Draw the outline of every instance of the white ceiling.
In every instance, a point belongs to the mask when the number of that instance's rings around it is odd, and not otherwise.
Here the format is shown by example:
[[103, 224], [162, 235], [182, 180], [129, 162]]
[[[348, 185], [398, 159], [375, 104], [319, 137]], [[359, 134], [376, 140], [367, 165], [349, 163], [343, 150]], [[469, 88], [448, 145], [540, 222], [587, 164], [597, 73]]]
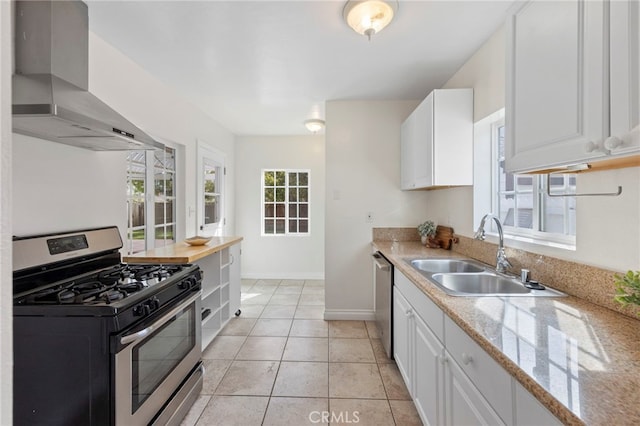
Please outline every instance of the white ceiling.
[[303, 125], [305, 119], [318, 116], [324, 119], [324, 102], [331, 100], [388, 100], [423, 99], [432, 89], [441, 87], [504, 21], [512, 1], [406, 1], [400, 0], [398, 12], [392, 23], [369, 41], [351, 30], [342, 19], [343, 1], [242, 1], [160, 1], [88, 1], [90, 29], [159, 79], [172, 87], [236, 135], [294, 135], [307, 133]]

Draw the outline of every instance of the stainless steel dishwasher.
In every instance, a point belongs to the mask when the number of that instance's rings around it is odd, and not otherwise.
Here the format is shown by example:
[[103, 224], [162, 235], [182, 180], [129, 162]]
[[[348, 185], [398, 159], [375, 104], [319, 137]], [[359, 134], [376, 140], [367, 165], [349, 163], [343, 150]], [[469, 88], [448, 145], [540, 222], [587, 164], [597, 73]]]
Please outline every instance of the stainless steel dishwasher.
[[392, 305], [393, 265], [379, 252], [373, 254], [375, 269], [375, 313], [376, 323], [379, 330], [382, 343], [388, 357], [392, 359]]

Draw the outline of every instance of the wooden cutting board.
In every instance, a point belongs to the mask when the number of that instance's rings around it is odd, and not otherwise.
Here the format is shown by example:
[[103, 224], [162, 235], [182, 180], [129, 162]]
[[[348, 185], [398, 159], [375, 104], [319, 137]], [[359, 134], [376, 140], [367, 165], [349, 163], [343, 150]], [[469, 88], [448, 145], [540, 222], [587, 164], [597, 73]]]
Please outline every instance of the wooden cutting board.
[[436, 229], [436, 234], [434, 238], [438, 243], [441, 249], [450, 250], [455, 239], [454, 232], [453, 228], [449, 227], [443, 226], [438, 225]]

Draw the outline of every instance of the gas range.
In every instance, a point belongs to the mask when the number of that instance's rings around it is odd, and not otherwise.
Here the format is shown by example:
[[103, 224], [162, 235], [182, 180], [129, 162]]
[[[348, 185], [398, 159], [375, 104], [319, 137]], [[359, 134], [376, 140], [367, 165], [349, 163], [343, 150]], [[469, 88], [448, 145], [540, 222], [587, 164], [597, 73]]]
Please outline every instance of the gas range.
[[179, 424], [179, 415], [198, 393], [202, 385], [201, 348], [201, 290], [202, 272], [196, 264], [126, 264], [121, 262], [119, 250], [123, 245], [116, 226], [57, 234], [13, 238], [14, 266], [14, 418], [18, 424], [74, 424], [97, 425], [138, 424]]

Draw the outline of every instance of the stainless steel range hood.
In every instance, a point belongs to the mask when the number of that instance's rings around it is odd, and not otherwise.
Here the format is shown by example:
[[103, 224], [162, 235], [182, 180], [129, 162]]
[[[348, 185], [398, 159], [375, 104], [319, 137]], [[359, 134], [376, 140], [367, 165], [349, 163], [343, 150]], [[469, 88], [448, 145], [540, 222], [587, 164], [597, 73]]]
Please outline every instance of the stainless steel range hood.
[[50, 1], [15, 1], [15, 73], [13, 77], [13, 132], [94, 150], [129, 150], [162, 148], [163, 146], [88, 91], [88, 9], [85, 3], [75, 0], [54, 0]]

